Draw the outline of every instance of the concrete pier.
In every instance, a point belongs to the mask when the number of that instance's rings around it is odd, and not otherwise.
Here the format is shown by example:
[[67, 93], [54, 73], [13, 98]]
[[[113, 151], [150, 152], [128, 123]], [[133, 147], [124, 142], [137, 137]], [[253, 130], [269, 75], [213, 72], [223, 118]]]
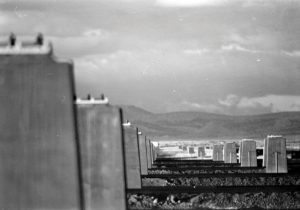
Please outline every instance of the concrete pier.
[[124, 133], [125, 153], [126, 176], [127, 180], [127, 188], [130, 189], [134, 189], [141, 188], [141, 172], [139, 156], [138, 139], [138, 130], [137, 128], [127, 124], [123, 124]]
[[236, 144], [234, 143], [225, 143], [224, 148], [224, 162], [227, 163], [237, 163], [237, 157], [236, 148]]
[[219, 144], [220, 145], [213, 145], [213, 161], [223, 161], [223, 145]]
[[263, 156], [263, 161], [262, 166], [265, 167], [266, 166], [267, 152], [267, 138], [265, 138], [264, 141]]
[[189, 146], [188, 149], [188, 153], [191, 154], [195, 154], [195, 151], [193, 146]]
[[52, 54], [52, 50], [49, 45], [33, 45], [27, 48], [12, 46], [0, 47], [0, 173], [0, 203], [1, 209], [16, 209], [20, 210], [37, 209], [49, 209], [53, 210], [70, 209], [81, 209], [82, 205], [78, 159], [78, 146], [74, 113], [73, 97], [75, 93], [74, 87], [73, 64], [68, 61], [57, 61]]
[[158, 159], [159, 148], [157, 145], [156, 147], [153, 143], [154, 155], [154, 159], [156, 162], [157, 157]]
[[152, 160], [151, 151], [150, 138], [149, 140], [146, 136], [145, 140], [146, 142], [146, 146], [147, 160], [147, 167], [148, 169], [152, 168]]
[[203, 158], [205, 157], [205, 148], [203, 147], [198, 147], [198, 157]]
[[254, 140], [250, 140], [244, 139], [243, 141], [242, 139], [240, 150], [240, 158], [241, 166], [244, 167], [257, 167], [257, 162], [256, 147], [256, 143]]
[[157, 157], [156, 150], [156, 149], [153, 143], [150, 141], [150, 148], [152, 160], [152, 165], [154, 163]]
[[147, 160], [146, 143], [146, 137], [144, 135], [140, 134], [139, 137], [139, 152], [140, 156], [141, 170], [141, 174], [143, 175], [147, 175], [148, 173]]
[[281, 136], [268, 136], [265, 140], [265, 147], [264, 152], [266, 171], [268, 173], [286, 173], [288, 172], [287, 167], [286, 146], [286, 139]]
[[[80, 138], [81, 155], [85, 205], [85, 210], [104, 210], [108, 209], [115, 210], [126, 210], [126, 205], [125, 182], [124, 149], [122, 131], [121, 111], [119, 108], [105, 104], [95, 104], [91, 103], [91, 100], [77, 102], [78, 129]], [[103, 100], [98, 100], [95, 102], [100, 102]]]

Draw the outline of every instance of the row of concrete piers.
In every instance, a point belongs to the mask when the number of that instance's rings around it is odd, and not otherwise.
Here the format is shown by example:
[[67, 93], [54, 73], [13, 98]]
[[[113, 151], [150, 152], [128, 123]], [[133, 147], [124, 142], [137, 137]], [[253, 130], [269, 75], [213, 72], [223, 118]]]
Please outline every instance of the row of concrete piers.
[[[107, 99], [103, 96], [97, 99], [90, 96], [86, 99], [73, 99], [76, 93], [73, 66], [72, 62], [57, 60], [53, 55], [51, 50], [36, 50], [35, 46], [23, 50], [22, 45], [17, 49], [5, 46], [0, 51], [0, 208], [5, 209], [14, 209], [18, 210], [37, 209], [112, 210], [127, 210], [126, 194], [129, 189], [140, 189], [142, 185], [141, 176], [146, 174], [155, 164], [159, 157], [159, 148], [154, 143], [154, 139], [150, 138], [135, 126], [124, 120], [122, 111], [119, 107], [109, 104]], [[285, 139], [279, 137], [268, 137], [265, 142], [264, 163], [268, 173], [286, 173]], [[237, 159], [237, 155], [235, 145], [230, 143], [223, 145], [213, 145], [213, 160], [234, 163]], [[241, 165], [255, 167], [256, 156], [255, 151], [255, 141], [242, 141], [240, 156]], [[11, 36], [9, 45], [14, 46], [15, 38]], [[198, 148], [200, 156], [206, 153], [202, 148]], [[41, 36], [38, 40], [39, 45], [44, 45]]]
[[[257, 158], [257, 150], [256, 141], [248, 139], [241, 140], [240, 145], [235, 142], [227, 142], [220, 144], [216, 144], [209, 146], [212, 147], [212, 157], [211, 157], [213, 161], [224, 161], [224, 163], [240, 163], [241, 167], [258, 167]], [[281, 136], [273, 136], [271, 135], [266, 137], [264, 141], [263, 155], [263, 159], [262, 166], [266, 168], [267, 173], [288, 173], [287, 165], [286, 144], [286, 139]], [[182, 146], [183, 150], [185, 150], [190, 154], [196, 153], [199, 159], [204, 159], [206, 156], [206, 151], [205, 146], [196, 146], [198, 147], [190, 146]]]
[[102, 95], [97, 98], [90, 95], [84, 100], [76, 97], [73, 63], [68, 61], [59, 60], [52, 55], [52, 50], [40, 50], [40, 45], [44, 45], [42, 35], [37, 36], [37, 44], [33, 44], [29, 47], [23, 43], [16, 48], [16, 37], [12, 34], [9, 38], [9, 42], [0, 45], [0, 184], [0, 208], [5, 209], [83, 209], [87, 210], [98, 209], [108, 210], [112, 209], [119, 210], [126, 209], [126, 190], [134, 188], [141, 188], [141, 174], [145, 174], [156, 158], [156, 153], [154, 147], [149, 138], [141, 134], [139, 129], [124, 120], [121, 108], [109, 104], [108, 99]]

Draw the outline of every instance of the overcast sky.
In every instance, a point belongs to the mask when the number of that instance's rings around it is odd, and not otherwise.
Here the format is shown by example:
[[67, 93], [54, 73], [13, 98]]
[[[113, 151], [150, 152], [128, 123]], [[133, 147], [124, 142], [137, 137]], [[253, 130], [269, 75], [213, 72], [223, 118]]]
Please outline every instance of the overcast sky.
[[255, 114], [285, 111], [300, 111], [300, 0], [160, 0], [18, 0], [0, 0], [0, 35], [5, 36], [12, 31], [19, 35], [33, 35], [40, 31], [53, 42], [55, 54], [61, 57], [73, 59], [75, 64], [76, 83], [78, 95], [84, 96], [88, 93], [95, 95], [105, 94], [113, 104], [132, 104], [153, 112], [190, 111], [202, 111], [234, 115], [243, 114]]

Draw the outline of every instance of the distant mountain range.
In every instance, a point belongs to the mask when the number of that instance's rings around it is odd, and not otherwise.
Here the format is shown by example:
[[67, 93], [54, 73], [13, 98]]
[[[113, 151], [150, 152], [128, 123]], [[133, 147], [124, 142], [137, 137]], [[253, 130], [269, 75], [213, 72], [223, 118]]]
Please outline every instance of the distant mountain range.
[[261, 139], [269, 135], [285, 135], [300, 136], [300, 112], [284, 112], [258, 115], [244, 116], [233, 116], [199, 112], [175, 112], [159, 114], [155, 114], [134, 106], [121, 106], [123, 110], [124, 120], [129, 120], [132, 124], [136, 126], [146, 135], [151, 137], [155, 137], [159, 139], [219, 139], [242, 138], [248, 138]]

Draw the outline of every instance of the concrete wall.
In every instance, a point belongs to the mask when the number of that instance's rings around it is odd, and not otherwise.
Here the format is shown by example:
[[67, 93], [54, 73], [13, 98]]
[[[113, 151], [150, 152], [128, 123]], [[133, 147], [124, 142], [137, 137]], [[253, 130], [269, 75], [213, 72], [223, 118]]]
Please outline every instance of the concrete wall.
[[286, 147], [286, 140], [285, 138], [276, 136], [277, 137], [268, 136], [266, 140], [265, 141], [265, 152], [264, 156], [266, 160], [265, 159], [266, 172], [269, 173], [286, 173], [288, 172], [287, 167]]
[[205, 156], [205, 148], [203, 147], [198, 147], [198, 157], [204, 158]]
[[191, 154], [195, 154], [195, 151], [193, 146], [188, 146], [188, 153]]
[[115, 107], [103, 104], [92, 105], [77, 105], [78, 121], [78, 128], [80, 139], [84, 190], [85, 206], [85, 210], [126, 210], [126, 205], [124, 159], [123, 156], [124, 151], [122, 139], [122, 133], [121, 110]]
[[213, 145], [213, 161], [223, 161], [223, 145], [219, 144], [221, 145]]
[[225, 143], [224, 148], [224, 162], [227, 163], [237, 163], [237, 157], [236, 148], [236, 144], [234, 143]]
[[141, 168], [141, 174], [143, 175], [147, 175], [148, 173], [147, 160], [146, 143], [146, 137], [143, 135], [139, 135], [139, 149]]
[[151, 153], [150, 149], [151, 151], [150, 146], [151, 148], [150, 144], [150, 140], [146, 137], [145, 142], [146, 140], [146, 146], [147, 160], [147, 165], [148, 169], [151, 168], [152, 168], [152, 160]]
[[123, 126], [124, 132], [125, 153], [126, 172], [127, 182], [127, 188], [130, 189], [141, 188], [141, 173], [139, 157], [138, 142], [138, 129], [132, 126]]
[[268, 138], [264, 139], [264, 143], [263, 154], [263, 162], [262, 166], [265, 167], [266, 166], [267, 152], [267, 139]]
[[240, 150], [240, 156], [241, 166], [244, 167], [257, 167], [257, 163], [256, 148], [256, 142], [253, 140], [242, 140]]
[[151, 141], [150, 142], [150, 152], [152, 160], [152, 165], [154, 163], [157, 157], [156, 151], [155, 147]]
[[58, 63], [48, 54], [40, 55], [0, 55], [0, 62], [0, 205], [2, 209], [80, 209], [81, 201], [80, 197], [79, 174], [77, 157], [78, 153], [76, 139], [73, 98], [74, 92], [73, 66], [69, 63]]

